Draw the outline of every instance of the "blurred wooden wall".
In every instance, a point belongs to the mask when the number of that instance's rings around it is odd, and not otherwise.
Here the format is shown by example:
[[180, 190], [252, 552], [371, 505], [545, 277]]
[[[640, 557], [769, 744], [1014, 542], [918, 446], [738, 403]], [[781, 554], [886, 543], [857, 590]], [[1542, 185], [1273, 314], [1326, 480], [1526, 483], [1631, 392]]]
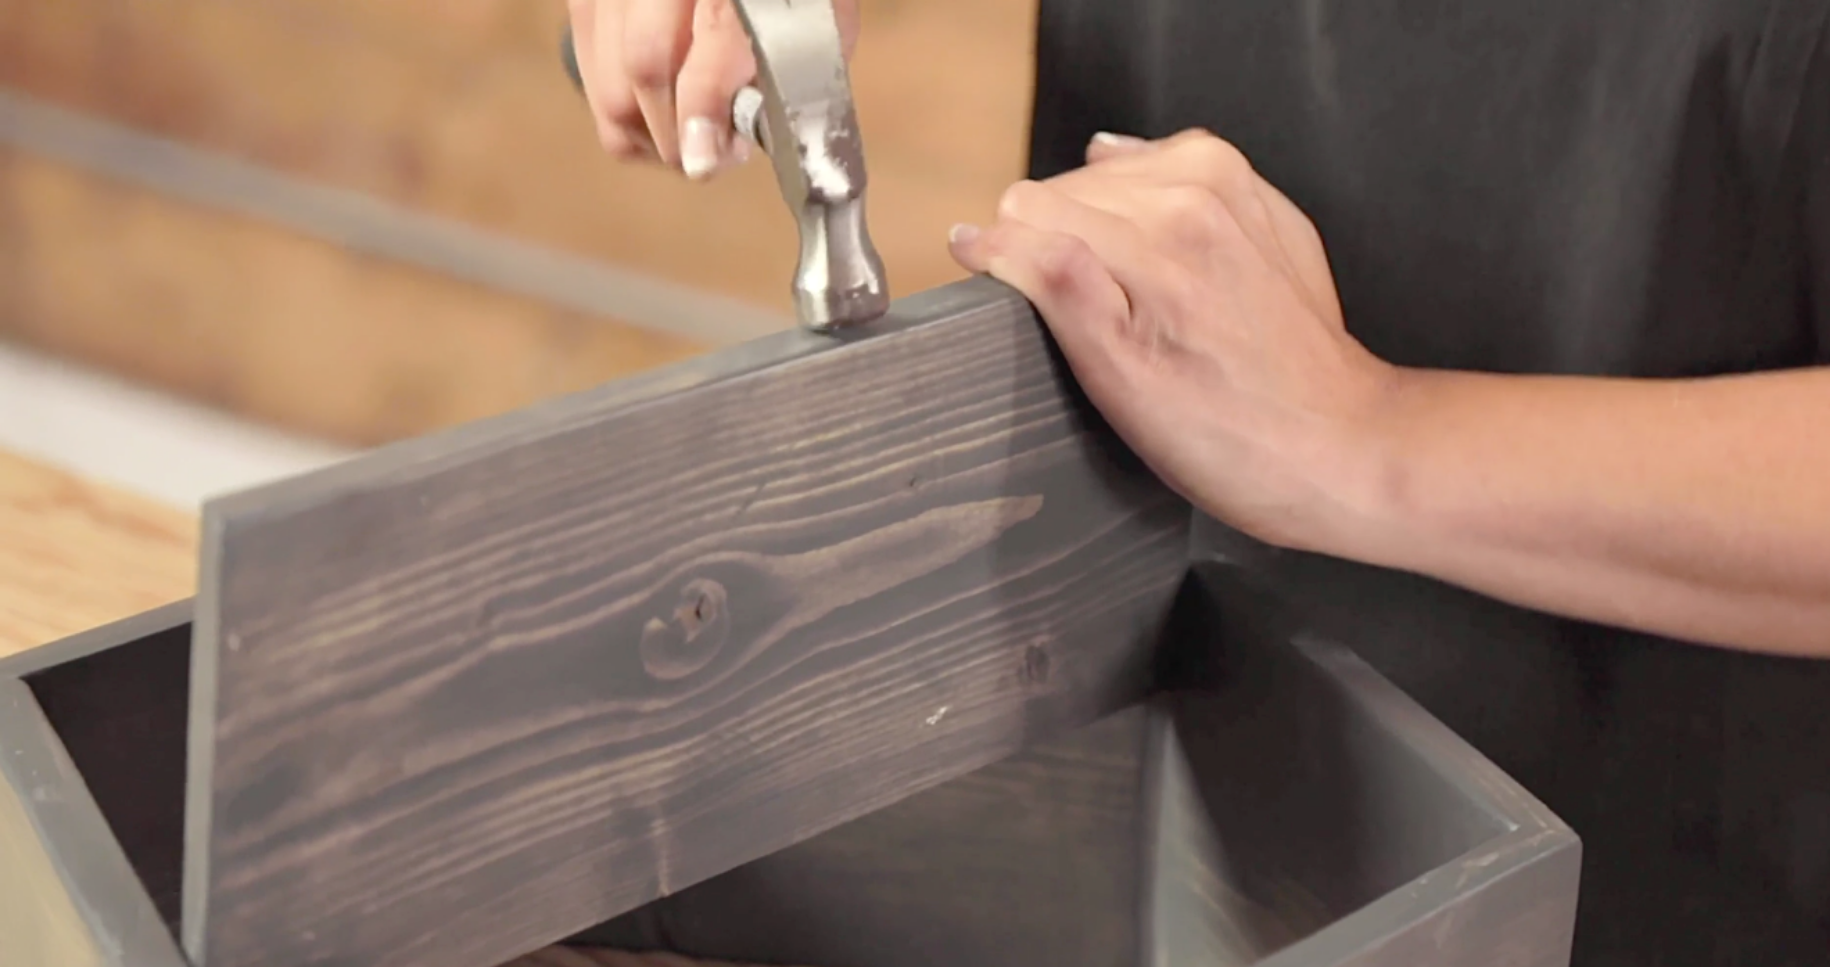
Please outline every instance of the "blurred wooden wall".
[[[749, 330], [786, 324], [795, 235], [763, 158], [708, 185], [604, 159], [556, 57], [563, 0], [17, 0], [0, 6], [0, 91], [258, 167], [282, 183], [335, 188], [622, 273], [608, 278], [574, 272], [576, 283], [614, 289], [616, 278], [654, 280], [664, 291], [733, 299]], [[717, 336], [679, 325], [688, 312], [644, 292], [625, 318], [541, 297], [540, 290], [459, 277], [413, 260], [380, 256], [283, 222], [150, 186], [114, 155], [106, 172], [15, 140], [0, 144], [0, 337], [94, 364], [286, 428], [360, 446], [424, 432], [695, 354], [748, 330]], [[1002, 188], [1021, 175], [1029, 102], [1033, 0], [864, 0], [864, 31], [853, 73], [872, 177], [870, 220], [897, 292], [904, 295], [961, 276], [943, 247], [950, 223], [986, 216]]]

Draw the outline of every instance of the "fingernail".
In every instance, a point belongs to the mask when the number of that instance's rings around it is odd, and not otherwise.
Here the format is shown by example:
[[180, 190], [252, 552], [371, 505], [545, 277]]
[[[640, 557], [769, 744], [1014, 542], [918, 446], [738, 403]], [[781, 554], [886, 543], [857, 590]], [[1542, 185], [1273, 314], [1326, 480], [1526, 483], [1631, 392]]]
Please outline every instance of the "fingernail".
[[733, 137], [732, 155], [734, 164], [740, 166], [749, 162], [752, 156], [751, 143], [744, 137]]
[[1146, 143], [1144, 139], [1132, 136], [1102, 131], [1095, 134], [1092, 140], [1096, 143], [1111, 147], [1124, 148], [1132, 148], [1141, 146]]
[[969, 224], [962, 223], [953, 225], [948, 234], [949, 243], [955, 245], [965, 245], [970, 244], [980, 236], [981, 230], [976, 226]]
[[719, 156], [718, 131], [716, 124], [708, 118], [696, 117], [688, 120], [684, 126], [681, 143], [681, 161], [684, 172], [689, 178], [700, 179], [712, 174], [718, 166]]

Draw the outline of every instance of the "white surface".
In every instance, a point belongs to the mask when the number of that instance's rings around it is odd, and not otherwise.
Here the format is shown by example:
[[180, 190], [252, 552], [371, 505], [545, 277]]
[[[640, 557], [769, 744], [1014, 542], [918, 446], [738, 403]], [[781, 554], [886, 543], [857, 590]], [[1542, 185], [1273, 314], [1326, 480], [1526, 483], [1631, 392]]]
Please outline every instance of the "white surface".
[[349, 456], [353, 451], [288, 436], [58, 360], [0, 343], [0, 448], [193, 510], [207, 497], [314, 468]]

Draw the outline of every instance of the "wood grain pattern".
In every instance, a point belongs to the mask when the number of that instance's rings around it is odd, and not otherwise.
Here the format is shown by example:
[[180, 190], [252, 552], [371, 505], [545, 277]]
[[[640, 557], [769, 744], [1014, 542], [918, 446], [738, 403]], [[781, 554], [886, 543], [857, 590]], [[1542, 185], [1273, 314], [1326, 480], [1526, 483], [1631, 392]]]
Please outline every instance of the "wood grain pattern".
[[195, 586], [197, 534], [196, 517], [178, 509], [81, 478], [39, 462], [0, 449], [0, 658], [188, 596]]
[[[762, 162], [705, 186], [656, 169], [610, 164], [597, 149], [588, 118], [558, 67], [555, 47], [565, 4], [504, 0], [386, 3], [333, 0], [60, 0], [0, 7], [0, 82], [37, 96], [260, 163], [785, 311], [796, 250], [793, 225]], [[1023, 174], [1035, 0], [865, 0], [865, 28], [853, 77], [872, 167], [872, 230], [898, 293], [913, 293], [962, 277], [943, 245], [949, 224], [984, 217], [1003, 188]]]
[[243, 415], [344, 443], [367, 446], [507, 411], [556, 394], [698, 354], [692, 343], [539, 304], [401, 265], [369, 259], [327, 243], [165, 198], [0, 148], [0, 331], [0, 335], [134, 377]]
[[1161, 653], [1164, 691], [1147, 702], [640, 909], [585, 935], [615, 946], [761, 961], [911, 967], [939, 964], [1271, 967], [1567, 965], [1580, 852], [1575, 836], [1526, 793], [1340, 645], [1310, 637], [1279, 600], [1224, 568], [1202, 568], [1185, 588]]
[[1129, 967], [1137, 962], [1145, 822], [1144, 755], [1152, 709], [1137, 705], [651, 904], [574, 939], [633, 950], [662, 950], [715, 959], [878, 967], [985, 964], [1000, 967]]
[[[179, 967], [177, 949], [184, 799], [184, 753], [192, 603], [188, 598], [0, 659], [0, 871], [0, 967]], [[720, 967], [672, 955], [552, 948], [518, 958], [511, 967]]]
[[387, 448], [332, 468], [207, 505], [194, 669], [184, 926], [187, 950], [204, 967], [281, 962], [487, 966], [866, 814], [1137, 699], [1148, 683], [1150, 654], [1187, 562], [1189, 510], [1122, 446], [1077, 394], [1029, 306], [1004, 287], [981, 278], [904, 300], [882, 323], [837, 339], [796, 331], [519, 413]]
[[[1141, 963], [1276, 967], [1390, 967], [1505, 964], [1556, 967], [1567, 963], [1580, 853], [1575, 837], [1543, 807], [1341, 646], [1312, 638], [1284, 606], [1240, 572], [1204, 565], [1185, 583], [1156, 658], [1166, 694], [909, 797], [636, 910], [582, 937], [653, 953], [551, 948], [518, 959], [511, 967], [692, 967], [682, 952], [734, 961], [884, 967], [946, 963], [1104, 967]], [[0, 720], [0, 737], [13, 743], [0, 768], [18, 764], [19, 737], [56, 732], [90, 787], [79, 794], [71, 766], [57, 794], [31, 796], [35, 827], [70, 830], [68, 803], [90, 811], [89, 832], [51, 837], [62, 879], [86, 867], [85, 910], [102, 894], [144, 903], [127, 861], [156, 898], [169, 895], [177, 852], [176, 775], [187, 609], [181, 603], [0, 662], [0, 697], [35, 698], [46, 710], [35, 729]], [[467, 951], [437, 960], [441, 966], [476, 962]], [[1024, 673], [1033, 681], [1040, 668], [1026, 651]], [[444, 730], [468, 728], [457, 709]], [[113, 873], [93, 864], [115, 850]], [[5, 678], [25, 674], [31, 693]], [[97, 833], [104, 815], [116, 839]]]

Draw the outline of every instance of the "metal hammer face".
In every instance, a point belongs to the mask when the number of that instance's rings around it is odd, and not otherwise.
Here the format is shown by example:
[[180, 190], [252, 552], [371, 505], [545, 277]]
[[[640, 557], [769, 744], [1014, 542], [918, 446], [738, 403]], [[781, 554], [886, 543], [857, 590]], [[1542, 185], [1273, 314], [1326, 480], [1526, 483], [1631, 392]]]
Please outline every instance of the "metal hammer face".
[[741, 93], [734, 108], [737, 126], [769, 154], [785, 202], [797, 219], [801, 255], [792, 286], [797, 316], [808, 329], [827, 330], [875, 319], [888, 311], [889, 295], [882, 262], [869, 234], [865, 214], [866, 176], [864, 156], [833, 0], [733, 0], [751, 39], [758, 67], [759, 98]]

